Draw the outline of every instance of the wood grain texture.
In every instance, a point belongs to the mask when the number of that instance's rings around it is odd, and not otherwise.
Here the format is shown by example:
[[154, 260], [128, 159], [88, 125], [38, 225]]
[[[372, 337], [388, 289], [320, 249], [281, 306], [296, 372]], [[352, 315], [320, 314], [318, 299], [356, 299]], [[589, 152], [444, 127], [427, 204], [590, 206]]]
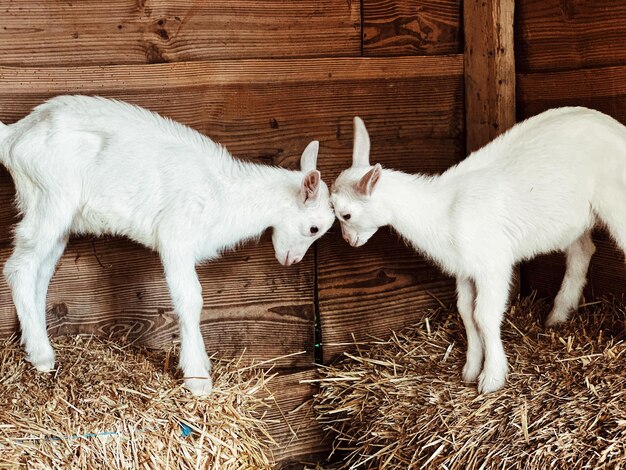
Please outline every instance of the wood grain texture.
[[461, 0], [363, 0], [363, 55], [368, 56], [430, 55], [454, 54], [462, 52], [462, 28], [461, 24], [462, 6]]
[[517, 102], [518, 114], [521, 119], [529, 117], [551, 108], [561, 106], [586, 106], [607, 113], [626, 125], [626, 66], [620, 66], [545, 73], [522, 73], [517, 75], [518, 89]]
[[[372, 157], [398, 168], [439, 170], [457, 160], [464, 153], [462, 56], [401, 58], [221, 61], [133, 66], [30, 68], [0, 67], [0, 121], [13, 123], [46, 98], [63, 93], [99, 94], [140, 104], [189, 125], [227, 145], [234, 154], [258, 161], [296, 168], [305, 145], [314, 138], [321, 140], [320, 166], [327, 182], [349, 162], [352, 146], [352, 115], [361, 115], [375, 132]], [[199, 270], [206, 303], [201, 325], [209, 351], [236, 356], [245, 348], [248, 356], [266, 359], [303, 350], [306, 354], [278, 361], [283, 367], [302, 367], [313, 362], [313, 266], [311, 253], [302, 264], [284, 270], [276, 264], [269, 241], [257, 248], [251, 245]], [[72, 241], [54, 278], [47, 306], [52, 334], [81, 331], [125, 334], [157, 348], [168, 344], [178, 333], [156, 255], [124, 240], [83, 240]], [[0, 178], [0, 264], [6, 260], [10, 249], [9, 225], [16, 220], [10, 205], [14, 190], [6, 173]], [[1, 285], [0, 333], [6, 335], [16, 329], [16, 321], [5, 284]]]
[[514, 0], [466, 0], [464, 4], [465, 64], [465, 86], [467, 149], [469, 153], [483, 146], [515, 124], [515, 63], [513, 30]]
[[166, 0], [85, 0], [70, 2], [44, 2], [33, 0], [20, 0], [19, 2], [5, 1], [0, 5], [0, 65], [29, 66], [140, 64], [215, 59], [342, 56], [360, 55], [360, 19], [359, 2], [340, 0], [303, 1], [273, 0], [260, 2], [253, 0], [213, 0], [209, 2], [193, 0], [172, 1]]
[[301, 383], [301, 381], [309, 381], [317, 378], [317, 373], [315, 369], [306, 369], [306, 370], [284, 373], [274, 378], [268, 383], [268, 387], [274, 395], [276, 406], [270, 411], [266, 417], [271, 435], [279, 445], [272, 451], [277, 462], [277, 468], [303, 468], [299, 463], [304, 460], [308, 461], [315, 460], [312, 456], [319, 456], [328, 452], [330, 443], [324, 439], [324, 435], [321, 425], [316, 421], [312, 406], [312, 397], [317, 388], [309, 383]]
[[6, 169], [0, 165], [0, 246], [8, 244], [11, 237], [11, 231], [12, 227], [17, 220], [16, 211], [13, 202], [15, 195], [15, 191], [12, 179], [10, 177]]
[[417, 322], [423, 316], [425, 309], [439, 306], [441, 302], [446, 305], [452, 305], [455, 297], [453, 280], [443, 275], [434, 265], [418, 255], [385, 229], [381, 229], [366, 245], [357, 249], [350, 248], [342, 238], [339, 227], [320, 247], [318, 254], [318, 270], [319, 304], [322, 332], [323, 363], [329, 363], [343, 352], [354, 349], [353, 341], [368, 340], [373, 337], [387, 338], [392, 330], [397, 330]]
[[[626, 125], [626, 66], [620, 66], [557, 72], [518, 74], [518, 109], [520, 120], [554, 107], [579, 105], [597, 109], [612, 116]], [[593, 237], [598, 249], [592, 260], [588, 276], [589, 281], [585, 292], [588, 298], [606, 294], [620, 295], [626, 292], [626, 271], [623, 254], [610, 239], [607, 235], [597, 231]], [[554, 296], [558, 290], [564, 271], [564, 255], [557, 254], [538, 258], [525, 264], [522, 269], [524, 290], [537, 289], [541, 295]]]
[[518, 0], [516, 4], [515, 23], [516, 62], [518, 70], [523, 73], [542, 72], [620, 65], [626, 65], [626, 3], [621, 0]]

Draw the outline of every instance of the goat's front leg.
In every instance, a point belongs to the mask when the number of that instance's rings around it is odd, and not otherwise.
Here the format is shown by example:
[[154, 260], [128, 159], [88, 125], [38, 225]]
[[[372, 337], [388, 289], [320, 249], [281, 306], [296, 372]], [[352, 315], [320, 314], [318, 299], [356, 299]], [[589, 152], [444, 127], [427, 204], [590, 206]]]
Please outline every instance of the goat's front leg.
[[457, 297], [457, 308], [465, 327], [467, 340], [466, 362], [462, 372], [462, 377], [465, 382], [475, 382], [477, 379], [482, 367], [483, 357], [483, 349], [478, 329], [473, 317], [475, 304], [475, 286], [471, 279], [459, 277], [456, 281]]
[[555, 299], [553, 308], [546, 320], [546, 326], [551, 327], [567, 321], [572, 311], [576, 310], [580, 301], [583, 289], [586, 282], [586, 277], [590, 261], [595, 251], [595, 246], [592, 240], [590, 231], [586, 232], [573, 243], [569, 246], [566, 252], [566, 271], [559, 291]]
[[488, 393], [499, 389], [504, 385], [508, 371], [507, 360], [501, 339], [500, 330], [508, 300], [511, 276], [511, 268], [503, 272], [493, 272], [476, 277], [475, 281], [476, 289], [476, 300], [474, 314], [474, 320], [478, 328], [482, 342], [485, 357], [482, 371], [478, 378], [478, 393]]
[[203, 302], [201, 288], [195, 268], [193, 257], [170, 255], [162, 256], [166, 278], [174, 306], [179, 318], [180, 337], [181, 341], [179, 365], [184, 374], [186, 388], [190, 390], [196, 396], [208, 395], [212, 390], [212, 381], [210, 376], [211, 366], [200, 330], [200, 319]]

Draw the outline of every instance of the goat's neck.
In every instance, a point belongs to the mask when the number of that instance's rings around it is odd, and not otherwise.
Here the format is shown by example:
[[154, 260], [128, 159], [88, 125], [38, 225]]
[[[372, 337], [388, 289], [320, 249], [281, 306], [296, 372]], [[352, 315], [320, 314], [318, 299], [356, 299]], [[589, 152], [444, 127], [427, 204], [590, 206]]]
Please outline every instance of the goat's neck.
[[292, 203], [298, 192], [301, 179], [300, 173], [281, 168], [245, 162], [239, 162], [232, 168], [228, 178], [230, 183], [229, 202], [235, 209], [240, 224], [244, 225], [246, 229], [241, 232], [247, 232], [249, 236], [259, 235], [266, 229], [275, 225], [285, 212], [281, 209]]
[[450, 222], [450, 210], [454, 196], [452, 191], [442, 186], [438, 176], [430, 177], [385, 170], [380, 181], [379, 195], [384, 207], [389, 211], [389, 225], [418, 250], [431, 257], [443, 264], [448, 264], [446, 259], [450, 254], [453, 243]]

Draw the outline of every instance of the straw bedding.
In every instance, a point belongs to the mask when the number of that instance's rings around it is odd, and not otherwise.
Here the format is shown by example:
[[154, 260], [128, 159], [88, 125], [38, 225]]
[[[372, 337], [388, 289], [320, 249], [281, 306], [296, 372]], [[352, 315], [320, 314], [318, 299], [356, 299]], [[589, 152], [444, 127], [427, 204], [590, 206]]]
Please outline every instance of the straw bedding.
[[503, 325], [503, 337], [512, 372], [504, 389], [488, 395], [477, 395], [475, 385], [462, 384], [460, 374], [464, 362], [465, 336], [458, 314], [442, 309], [430, 312], [420, 323], [385, 340], [373, 340], [367, 344], [359, 344], [357, 353], [348, 354], [336, 365], [321, 369], [320, 389], [314, 408], [333, 440], [335, 456], [343, 468], [516, 468], [535, 469], [626, 468], [626, 380], [625, 309], [615, 301], [603, 301], [582, 307], [568, 323], [555, 330], [545, 330], [542, 325], [548, 311], [546, 304], [529, 298], [512, 307]]
[[92, 337], [70, 337], [54, 340], [58, 369], [56, 373], [39, 374], [30, 367], [16, 341], [0, 343], [0, 468], [145, 468], [201, 468], [228, 469], [271, 468], [273, 443], [262, 417], [274, 403], [266, 386], [273, 375], [261, 368], [244, 366], [243, 361], [214, 362], [214, 393], [208, 398], [196, 399], [184, 390], [175, 367], [175, 351], [155, 352]]

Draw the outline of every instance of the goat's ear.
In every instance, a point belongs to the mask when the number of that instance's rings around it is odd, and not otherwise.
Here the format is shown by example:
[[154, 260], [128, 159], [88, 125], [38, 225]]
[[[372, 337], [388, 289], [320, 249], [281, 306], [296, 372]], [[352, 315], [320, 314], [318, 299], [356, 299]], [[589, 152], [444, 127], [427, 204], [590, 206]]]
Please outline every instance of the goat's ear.
[[320, 172], [316, 170], [307, 172], [302, 181], [301, 188], [301, 197], [302, 203], [306, 205], [310, 205], [318, 203], [319, 199], [320, 190], [321, 176]]
[[356, 167], [369, 166], [370, 140], [366, 127], [362, 119], [358, 117], [354, 117], [354, 133], [353, 152], [352, 167]]
[[316, 169], [316, 165], [319, 148], [319, 141], [311, 141], [307, 146], [303, 152], [301, 158], [300, 166], [302, 172], [307, 173]]
[[357, 184], [356, 187], [357, 194], [364, 196], [370, 196], [377, 184], [381, 176], [382, 168], [380, 164], [376, 164], [373, 168], [368, 171], [360, 180]]

